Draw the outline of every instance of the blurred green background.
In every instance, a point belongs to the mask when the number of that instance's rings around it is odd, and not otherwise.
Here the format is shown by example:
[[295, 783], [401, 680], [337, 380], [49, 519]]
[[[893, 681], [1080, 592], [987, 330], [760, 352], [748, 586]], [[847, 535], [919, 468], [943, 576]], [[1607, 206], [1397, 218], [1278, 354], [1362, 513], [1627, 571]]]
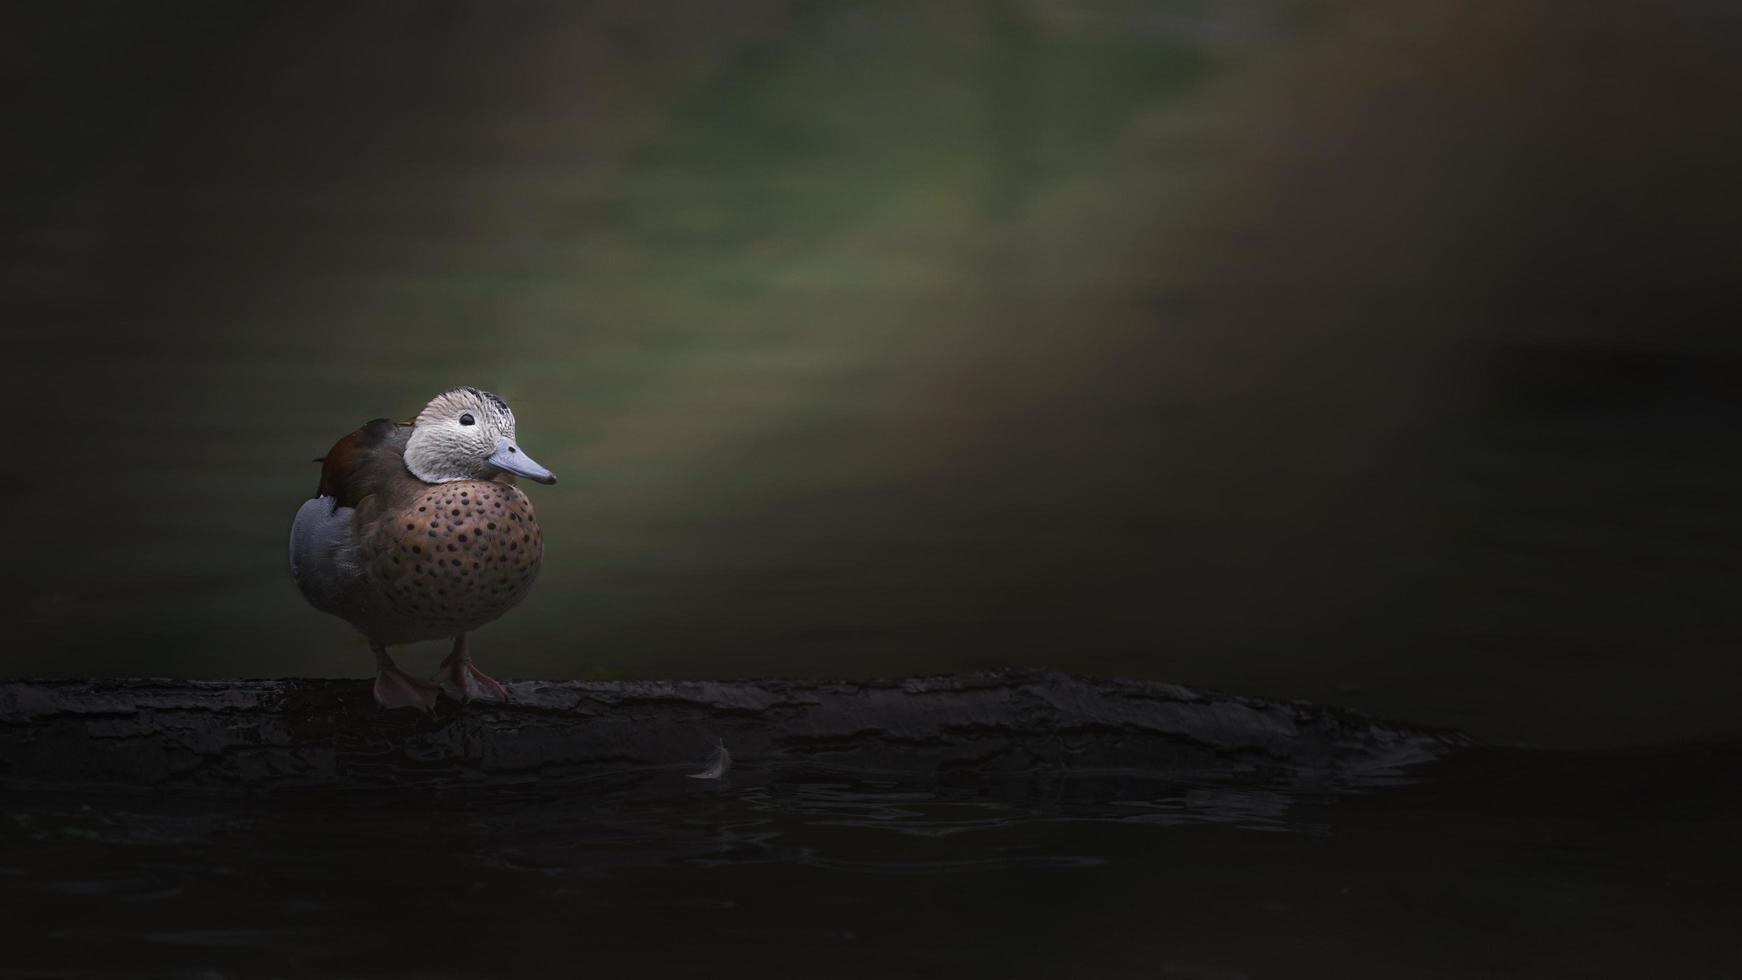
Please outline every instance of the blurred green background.
[[[1505, 738], [1587, 745], [1739, 735], [1734, 662], [1742, 641], [1737, 300], [1739, 17], [1725, 4], [1244, 0], [659, 3], [76, 3], [7, 8], [0, 34], [8, 121], [3, 299], [11, 415], [5, 675], [367, 675], [368, 649], [345, 625], [304, 606], [285, 572], [285, 533], [331, 442], [370, 417], [408, 418], [436, 391], [467, 383], [501, 392], [517, 411], [522, 445], [562, 478], [530, 490], [547, 534], [546, 568], [528, 601], [473, 642], [481, 666], [500, 677], [882, 676], [1032, 664], [1330, 701]], [[402, 658], [418, 668], [445, 652], [432, 644]]]

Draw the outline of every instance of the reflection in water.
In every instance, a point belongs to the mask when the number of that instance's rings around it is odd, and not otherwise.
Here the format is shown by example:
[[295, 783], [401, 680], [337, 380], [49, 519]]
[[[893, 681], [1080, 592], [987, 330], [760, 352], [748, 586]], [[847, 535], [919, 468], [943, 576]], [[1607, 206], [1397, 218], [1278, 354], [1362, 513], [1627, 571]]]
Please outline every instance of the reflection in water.
[[13, 950], [2, 976], [570, 976], [589, 969], [612, 975], [1049, 976], [1368, 976], [1718, 975], [1742, 966], [1729, 931], [1742, 907], [1735, 885], [1741, 755], [1734, 748], [1622, 756], [1475, 752], [1433, 765], [1407, 782], [1359, 793], [1310, 792], [1129, 771], [1019, 779], [960, 776], [936, 782], [811, 769], [743, 770], [705, 785], [674, 771], [628, 773], [523, 791], [299, 792], [252, 796], [162, 791], [15, 795], [0, 840], [0, 908], [14, 933], [38, 938]]

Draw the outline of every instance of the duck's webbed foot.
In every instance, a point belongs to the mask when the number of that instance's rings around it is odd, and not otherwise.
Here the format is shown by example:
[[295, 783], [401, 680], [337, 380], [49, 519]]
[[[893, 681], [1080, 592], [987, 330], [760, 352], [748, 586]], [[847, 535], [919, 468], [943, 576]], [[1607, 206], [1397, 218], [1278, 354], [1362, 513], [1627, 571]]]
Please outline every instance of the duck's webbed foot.
[[435, 681], [446, 695], [463, 702], [473, 700], [508, 701], [507, 693], [500, 683], [480, 671], [473, 665], [468, 648], [467, 635], [461, 634], [455, 638], [453, 650], [448, 657], [443, 660]]
[[432, 709], [437, 701], [438, 688], [435, 684], [404, 672], [394, 664], [384, 647], [375, 647], [377, 663], [377, 673], [373, 687], [373, 697], [377, 704], [386, 709], [403, 708]]

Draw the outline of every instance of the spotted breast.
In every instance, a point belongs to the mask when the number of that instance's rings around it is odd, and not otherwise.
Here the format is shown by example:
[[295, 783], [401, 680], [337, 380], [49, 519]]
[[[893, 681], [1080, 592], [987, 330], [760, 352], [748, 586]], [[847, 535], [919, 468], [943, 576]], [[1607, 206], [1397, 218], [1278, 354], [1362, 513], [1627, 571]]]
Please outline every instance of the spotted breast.
[[525, 597], [538, 573], [542, 556], [542, 536], [529, 499], [517, 487], [505, 482], [466, 480], [429, 485], [393, 514], [372, 522], [360, 541], [357, 557], [369, 584], [378, 639], [394, 644], [445, 637], [471, 631], [501, 616]]

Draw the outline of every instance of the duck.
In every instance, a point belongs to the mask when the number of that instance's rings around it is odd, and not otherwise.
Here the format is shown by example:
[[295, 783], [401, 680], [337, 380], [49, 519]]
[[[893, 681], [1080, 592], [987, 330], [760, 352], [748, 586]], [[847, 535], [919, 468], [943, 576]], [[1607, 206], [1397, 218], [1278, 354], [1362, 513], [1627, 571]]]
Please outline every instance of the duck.
[[[554, 485], [556, 476], [518, 447], [515, 416], [501, 396], [464, 385], [437, 394], [408, 424], [376, 418], [340, 439], [318, 461], [322, 467], [315, 495], [299, 506], [290, 532], [290, 573], [303, 597], [317, 610], [344, 619], [366, 637], [377, 662], [372, 697], [380, 707], [432, 709], [441, 693], [459, 701], [507, 701], [505, 688], [473, 665], [467, 635], [507, 613], [527, 595], [541, 567], [542, 533], [529, 498], [518, 487], [517, 478]], [[387, 651], [392, 645], [451, 638], [452, 649], [433, 678], [425, 679], [400, 670]]]

